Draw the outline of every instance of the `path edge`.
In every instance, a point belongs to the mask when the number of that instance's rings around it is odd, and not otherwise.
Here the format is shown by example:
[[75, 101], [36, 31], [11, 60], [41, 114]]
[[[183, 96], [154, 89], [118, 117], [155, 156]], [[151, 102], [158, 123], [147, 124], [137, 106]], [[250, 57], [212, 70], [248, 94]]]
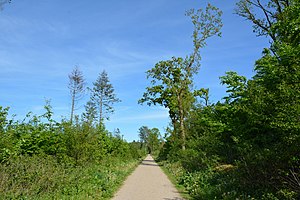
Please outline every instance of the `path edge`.
[[149, 154], [147, 154], [141, 158], [137, 161], [136, 166], [133, 168], [132, 169], [126, 176], [120, 184], [118, 184], [118, 185], [115, 189], [111, 196], [108, 198], [109, 200], [114, 198], [115, 196], [119, 191], [125, 183], [128, 178], [137, 168], [143, 161], [147, 156]]
[[186, 200], [193, 200], [193, 199], [188, 193], [184, 187], [184, 186], [178, 184], [178, 183], [175, 176], [173, 176], [163, 164], [156, 159], [157, 158], [153, 156], [153, 157], [155, 161], [165, 174], [174, 186], [178, 191], [181, 197], [185, 199]]

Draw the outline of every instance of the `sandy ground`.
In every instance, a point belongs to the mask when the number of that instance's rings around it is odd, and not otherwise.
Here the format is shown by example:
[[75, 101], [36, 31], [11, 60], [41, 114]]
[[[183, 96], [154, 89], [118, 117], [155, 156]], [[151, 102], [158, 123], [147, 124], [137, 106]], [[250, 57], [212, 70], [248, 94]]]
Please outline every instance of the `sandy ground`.
[[112, 200], [184, 200], [180, 195], [176, 188], [172, 184], [170, 181], [150, 155], [148, 155], [145, 159], [137, 168], [127, 179], [124, 183], [120, 190], [116, 193]]

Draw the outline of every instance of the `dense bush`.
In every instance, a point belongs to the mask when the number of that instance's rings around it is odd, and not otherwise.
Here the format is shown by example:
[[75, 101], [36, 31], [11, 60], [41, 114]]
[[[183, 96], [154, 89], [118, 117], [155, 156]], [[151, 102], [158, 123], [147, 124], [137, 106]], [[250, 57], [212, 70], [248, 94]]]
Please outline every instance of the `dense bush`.
[[0, 107], [0, 197], [6, 199], [97, 199], [108, 199], [129, 173], [134, 169], [138, 162], [145, 154], [138, 144], [128, 143], [119, 137], [111, 134], [102, 127], [93, 127], [84, 122], [72, 124], [69, 122], [64, 122], [58, 123], [52, 119], [52, 113], [50, 104], [46, 104], [45, 108], [46, 112], [39, 117], [29, 113], [23, 121], [16, 121], [7, 119], [9, 109]]
[[1, 198], [8, 199], [91, 199], [106, 199], [110, 198], [115, 190], [122, 182], [129, 173], [134, 169], [137, 164], [137, 160], [127, 160], [127, 161], [116, 158], [106, 158], [101, 164], [97, 164], [88, 162], [84, 165], [74, 167], [72, 166], [66, 166], [58, 163], [53, 156], [43, 156], [33, 155], [35, 156], [24, 155], [13, 159], [9, 159], [5, 164], [1, 164], [0, 173], [0, 190]]
[[[167, 165], [171, 172], [182, 172], [178, 174], [174, 173], [177, 177], [179, 183], [185, 186], [188, 192], [196, 199], [290, 199], [300, 199], [300, 123], [299, 119], [300, 113], [300, 58], [299, 17], [300, 5], [298, 0], [292, 1], [268, 1], [271, 6], [264, 9], [271, 9], [267, 14], [275, 12], [271, 26], [267, 27], [268, 31], [261, 30], [260, 34], [272, 36], [271, 47], [263, 50], [262, 57], [256, 61], [255, 68], [256, 73], [250, 81], [234, 72], [227, 72], [225, 76], [221, 77], [221, 84], [227, 85], [227, 95], [223, 101], [210, 105], [195, 105], [189, 116], [185, 121], [185, 125], [188, 129], [186, 145], [187, 149], [183, 151], [173, 143], [172, 138], [168, 140], [160, 156], [161, 160], [167, 160]], [[240, 1], [240, 9], [246, 9], [250, 1]], [[264, 21], [254, 21], [255, 16], [250, 14], [248, 19], [258, 24]], [[252, 11], [248, 9], [240, 12], [245, 17]], [[262, 27], [256, 26], [255, 32]], [[279, 10], [273, 9], [278, 7], [283, 8]], [[175, 129], [173, 135], [178, 134]]]

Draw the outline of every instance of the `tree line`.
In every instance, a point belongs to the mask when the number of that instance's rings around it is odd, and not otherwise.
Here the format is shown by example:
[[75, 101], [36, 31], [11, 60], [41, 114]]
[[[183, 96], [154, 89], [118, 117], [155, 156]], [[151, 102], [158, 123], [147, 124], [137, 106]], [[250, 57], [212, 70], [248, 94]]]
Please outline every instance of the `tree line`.
[[[44, 114], [39, 115], [29, 112], [23, 120], [15, 120], [14, 117], [9, 117], [9, 107], [0, 107], [0, 196], [4, 199], [25, 199], [29, 198], [38, 199], [107, 199], [111, 197], [126, 177], [146, 154], [146, 147], [140, 142], [126, 142], [118, 128], [113, 133], [106, 130], [104, 122], [114, 110], [113, 104], [120, 101], [115, 95], [113, 86], [109, 80], [108, 75], [105, 71], [101, 72], [91, 88], [87, 88], [83, 74], [76, 66], [69, 75], [69, 86], [71, 102], [70, 118], [59, 121], [52, 119], [54, 115], [50, 100], [46, 100], [44, 108]], [[79, 102], [85, 94], [87, 90], [90, 94], [90, 98], [84, 106], [85, 110], [80, 116], [75, 114]]]
[[[158, 129], [142, 126], [139, 130], [140, 141], [129, 143], [124, 141], [119, 130], [111, 133], [105, 129], [104, 122], [114, 110], [112, 105], [120, 101], [115, 94], [106, 72], [100, 73], [92, 88], [87, 88], [82, 72], [76, 66], [69, 76], [69, 87], [71, 98], [70, 119], [64, 119], [59, 122], [53, 119], [53, 113], [49, 100], [45, 106], [45, 113], [39, 116], [29, 113], [20, 122], [8, 117], [9, 108], [0, 107], [0, 195], [8, 199], [22, 199], [31, 197], [43, 199], [64, 198], [108, 198], [112, 193], [111, 188], [116, 185], [122, 170], [115, 170], [115, 165], [122, 169], [129, 165], [133, 170], [135, 161], [144, 156], [146, 152], [159, 155], [157, 159], [176, 177], [179, 184], [183, 185], [194, 199], [300, 199], [300, 193], [300, 82], [300, 15], [300, 0], [238, 0], [235, 13], [251, 22], [256, 35], [270, 38], [270, 46], [263, 49], [261, 58], [256, 61], [254, 67], [255, 75], [250, 79], [231, 71], [220, 77], [220, 84], [227, 86], [227, 94], [219, 102], [211, 103], [209, 99], [209, 88], [195, 89], [194, 77], [199, 71], [201, 60], [201, 49], [205, 47], [208, 38], [221, 35], [222, 21], [222, 11], [210, 4], [204, 9], [192, 9], [186, 12], [194, 25], [193, 36], [193, 51], [188, 55], [159, 62], [146, 73], [150, 83], [139, 102], [151, 105], [161, 105], [168, 109], [171, 124], [166, 131], [166, 135], [163, 140]], [[85, 110], [80, 117], [74, 113], [78, 103], [86, 91], [90, 92], [90, 98], [84, 106]], [[0, 7], [10, 1], [3, 1]], [[50, 177], [62, 177], [54, 180]]]
[[110, 198], [129, 173], [133, 170], [140, 160], [147, 152], [141, 148], [140, 142], [126, 142], [121, 136], [119, 131], [112, 132], [107, 131], [103, 125], [93, 125], [87, 121], [79, 120], [72, 123], [68, 120], [63, 120], [59, 122], [53, 119], [53, 114], [50, 102], [47, 102], [45, 106], [45, 113], [39, 116], [29, 113], [25, 116], [24, 120], [18, 121], [9, 118], [9, 108], [4, 108], [0, 106], [0, 196], [4, 199], [24, 199], [28, 198], [41, 199], [106, 199]]
[[153, 68], [147, 71], [147, 76], [150, 81], [150, 85], [139, 102], [151, 105], [161, 105], [168, 109], [172, 126], [168, 128], [169, 135], [158, 157], [176, 177], [179, 183], [185, 186], [189, 193], [196, 199], [300, 199], [300, 193], [300, 117], [300, 20], [300, 0], [239, 0], [234, 13], [253, 23], [253, 31], [259, 36], [269, 37], [271, 46], [262, 49], [262, 57], [255, 62], [255, 75], [250, 79], [231, 71], [220, 77], [220, 83], [227, 87], [227, 95], [221, 100], [216, 103], [209, 103], [209, 88], [194, 90], [193, 77], [199, 71], [200, 51], [205, 45], [208, 38], [219, 34], [222, 26], [220, 10], [210, 4], [204, 9], [192, 10], [187, 12], [194, 26], [193, 38], [194, 46], [194, 52], [184, 58], [180, 57], [158, 62]]

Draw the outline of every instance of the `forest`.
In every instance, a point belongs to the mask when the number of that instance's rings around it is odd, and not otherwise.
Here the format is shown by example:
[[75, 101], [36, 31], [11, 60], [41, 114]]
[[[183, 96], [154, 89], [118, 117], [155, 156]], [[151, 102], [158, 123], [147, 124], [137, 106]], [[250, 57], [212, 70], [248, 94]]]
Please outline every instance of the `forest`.
[[250, 79], [231, 71], [220, 77], [220, 84], [227, 86], [227, 94], [222, 101], [215, 103], [209, 102], [209, 88], [193, 89], [193, 76], [198, 70], [197, 61], [199, 61], [198, 50], [206, 45], [205, 40], [211, 36], [218, 35], [221, 27], [221, 13], [217, 8], [209, 7], [196, 13], [192, 9], [188, 14], [194, 23], [194, 52], [184, 58], [175, 58], [157, 63], [147, 74], [151, 82], [151, 86], [147, 88], [140, 102], [146, 102], [150, 105], [158, 104], [168, 108], [171, 121], [170, 134], [160, 152], [158, 158], [176, 178], [178, 183], [184, 186], [190, 195], [195, 199], [300, 199], [300, 165], [299, 161], [300, 131], [300, 32], [300, 1], [288, 0], [281, 1], [271, 0], [266, 5], [259, 0], [243, 0], [238, 3], [235, 11], [237, 15], [250, 21], [253, 25], [253, 31], [259, 36], [264, 36], [270, 38], [270, 46], [262, 49], [262, 57], [255, 62], [255, 75]]
[[[148, 84], [138, 103], [150, 106], [160, 105], [168, 110], [170, 123], [163, 138], [157, 128], [149, 128], [145, 125], [138, 130], [140, 141], [126, 142], [117, 129], [113, 134], [106, 129], [105, 122], [114, 110], [114, 104], [120, 102], [106, 72], [100, 73], [92, 88], [86, 88], [84, 78], [79, 68], [75, 68], [69, 75], [69, 87], [72, 105], [70, 119], [54, 120], [50, 101], [46, 101], [44, 114], [38, 116], [30, 113], [22, 120], [15, 120], [9, 117], [9, 107], [0, 107], [0, 196], [4, 199], [109, 199], [124, 180], [135, 168], [147, 153], [151, 153], [161, 165], [189, 195], [191, 199], [203, 200], [210, 199], [239, 199], [292, 200], [300, 199], [300, 0], [240, 0], [236, 6], [235, 14], [247, 20], [252, 24], [254, 33], [259, 37], [268, 37], [270, 45], [261, 50], [261, 58], [255, 61], [253, 78], [248, 79], [233, 71], [229, 71], [224, 75], [220, 75], [220, 84], [227, 88], [226, 95], [217, 102], [210, 102], [209, 88], [195, 89], [194, 76], [198, 73], [201, 66], [201, 50], [207, 46], [207, 39], [220, 36], [222, 32], [222, 11], [209, 3], [206, 8], [187, 10], [186, 15], [193, 24], [193, 50], [190, 54], [159, 61], [146, 72]], [[84, 107], [85, 111], [80, 116], [74, 114], [76, 103], [81, 97], [83, 90], [89, 90], [90, 98]]]

